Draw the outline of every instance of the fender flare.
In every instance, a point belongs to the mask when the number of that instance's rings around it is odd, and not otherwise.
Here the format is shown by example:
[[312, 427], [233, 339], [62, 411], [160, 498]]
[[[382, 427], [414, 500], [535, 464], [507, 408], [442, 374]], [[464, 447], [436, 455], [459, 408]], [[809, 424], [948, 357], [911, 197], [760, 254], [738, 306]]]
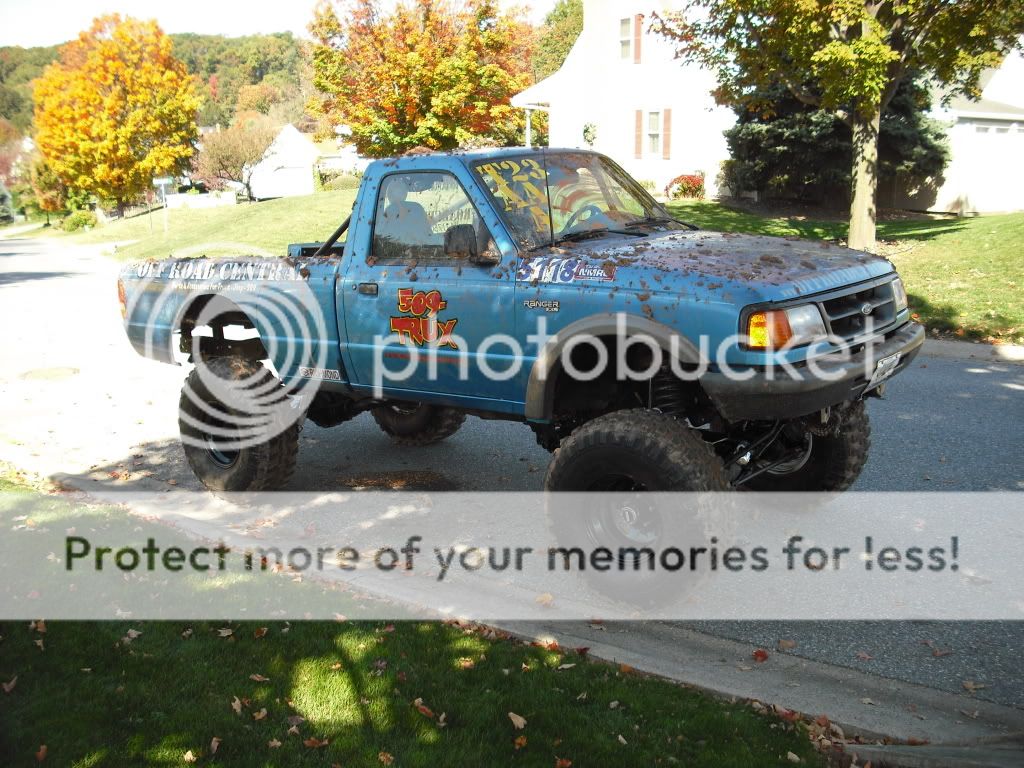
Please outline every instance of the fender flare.
[[556, 374], [561, 365], [561, 355], [569, 342], [580, 335], [603, 336], [616, 336], [623, 328], [625, 337], [642, 336], [650, 338], [666, 353], [671, 353], [675, 344], [679, 363], [698, 365], [701, 361], [700, 352], [690, 340], [670, 327], [643, 317], [620, 312], [594, 315], [572, 322], [549, 338], [533, 364], [528, 381], [525, 402], [525, 418], [529, 421], [547, 421], [552, 417]]

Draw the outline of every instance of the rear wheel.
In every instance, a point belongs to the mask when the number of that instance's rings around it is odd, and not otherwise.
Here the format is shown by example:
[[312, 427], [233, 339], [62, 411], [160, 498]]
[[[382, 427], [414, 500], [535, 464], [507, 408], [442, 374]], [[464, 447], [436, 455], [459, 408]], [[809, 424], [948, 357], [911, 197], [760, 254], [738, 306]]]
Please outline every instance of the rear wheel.
[[382, 430], [401, 446], [424, 446], [439, 442], [456, 433], [465, 421], [465, 413], [456, 409], [432, 405], [411, 403], [409, 404], [389, 404], [374, 409], [372, 413], [375, 420]]
[[793, 458], [747, 481], [742, 487], [753, 491], [810, 492], [837, 492], [846, 490], [856, 481], [865, 466], [870, 446], [870, 424], [864, 400], [850, 404], [842, 410], [835, 425], [819, 433], [808, 427], [795, 437]]
[[299, 425], [290, 410], [278, 381], [260, 363], [238, 358], [214, 358], [202, 362], [189, 374], [183, 387], [179, 405], [179, 425], [185, 456], [196, 477], [210, 490], [220, 492], [272, 491], [284, 487], [293, 474], [297, 460]]

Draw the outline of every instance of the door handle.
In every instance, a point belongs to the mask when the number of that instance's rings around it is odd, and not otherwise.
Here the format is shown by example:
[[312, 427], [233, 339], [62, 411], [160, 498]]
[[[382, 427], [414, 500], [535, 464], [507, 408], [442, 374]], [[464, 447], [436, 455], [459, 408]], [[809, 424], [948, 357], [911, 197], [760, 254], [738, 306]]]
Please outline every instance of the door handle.
[[374, 283], [359, 283], [357, 287], [359, 293], [363, 295], [374, 296], [378, 296], [378, 284]]

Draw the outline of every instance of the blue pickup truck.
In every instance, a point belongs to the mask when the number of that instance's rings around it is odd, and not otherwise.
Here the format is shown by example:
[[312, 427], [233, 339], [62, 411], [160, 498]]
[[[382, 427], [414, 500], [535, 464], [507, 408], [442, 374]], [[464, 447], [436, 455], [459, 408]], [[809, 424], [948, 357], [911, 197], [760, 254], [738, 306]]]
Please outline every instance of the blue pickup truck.
[[350, 215], [325, 242], [290, 245], [287, 257], [150, 261], [125, 266], [118, 287], [127, 336], [139, 353], [164, 362], [193, 365], [183, 387], [179, 415], [184, 451], [199, 480], [215, 491], [272, 490], [286, 485], [296, 465], [300, 430], [307, 419], [324, 428], [341, 424], [366, 410], [401, 447], [431, 444], [455, 434], [468, 415], [523, 422], [553, 455], [545, 481], [548, 490], [844, 490], [859, 476], [870, 446], [865, 398], [881, 394], [888, 379], [908, 365], [924, 342], [923, 328], [911, 322], [905, 289], [889, 261], [827, 243], [703, 231], [677, 219], [613, 161], [593, 151], [515, 148], [443, 153], [424, 152], [375, 162], [367, 168]]

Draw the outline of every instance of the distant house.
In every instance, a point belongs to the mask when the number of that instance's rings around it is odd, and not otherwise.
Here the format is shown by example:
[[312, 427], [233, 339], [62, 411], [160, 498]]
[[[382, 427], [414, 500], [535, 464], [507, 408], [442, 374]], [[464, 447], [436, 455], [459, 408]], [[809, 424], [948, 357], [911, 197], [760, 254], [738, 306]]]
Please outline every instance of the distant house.
[[283, 127], [268, 149], [263, 158], [253, 170], [251, 177], [251, 186], [253, 196], [256, 200], [314, 194], [314, 168], [320, 153], [313, 143], [290, 124]]
[[[950, 162], [941, 177], [912, 188], [893, 190], [891, 203], [898, 207], [954, 212], [962, 214], [1024, 210], [1024, 112], [1024, 58], [1017, 52], [1006, 58], [999, 69], [986, 72], [981, 79], [982, 93], [979, 101], [955, 96], [946, 108], [937, 100], [932, 112], [933, 117], [948, 124], [947, 132], [951, 154]], [[886, 190], [880, 190], [882, 204], [886, 203]]]
[[715, 86], [714, 74], [695, 65], [684, 65], [675, 58], [672, 43], [648, 31], [652, 11], [671, 11], [681, 4], [667, 0], [584, 0], [584, 28], [560, 70], [511, 99], [512, 106], [549, 113], [549, 143], [551, 147], [592, 148], [613, 158], [638, 180], [651, 182], [661, 191], [677, 175], [704, 172], [709, 196], [717, 194], [716, 177], [729, 152], [722, 133], [736, 122], [732, 110], [716, 105], [710, 93]]
[[[639, 180], [652, 182], [659, 191], [677, 174], [703, 172], [708, 196], [719, 194], [716, 182], [721, 163], [729, 157], [723, 132], [736, 124], [732, 110], [716, 105], [710, 93], [717, 86], [712, 72], [675, 59], [672, 43], [648, 31], [652, 12], [673, 12], [683, 8], [682, 0], [584, 0], [584, 28], [560, 70], [512, 98], [511, 104], [528, 112], [548, 112], [550, 146], [592, 148], [613, 158]], [[951, 162], [941, 178], [911, 185], [897, 180], [879, 190], [879, 203], [884, 206], [965, 213], [1024, 210], [1024, 87], [1024, 59], [1013, 53], [998, 71], [986, 73], [981, 102], [955, 98], [946, 110], [936, 101], [934, 116], [949, 123]]]

